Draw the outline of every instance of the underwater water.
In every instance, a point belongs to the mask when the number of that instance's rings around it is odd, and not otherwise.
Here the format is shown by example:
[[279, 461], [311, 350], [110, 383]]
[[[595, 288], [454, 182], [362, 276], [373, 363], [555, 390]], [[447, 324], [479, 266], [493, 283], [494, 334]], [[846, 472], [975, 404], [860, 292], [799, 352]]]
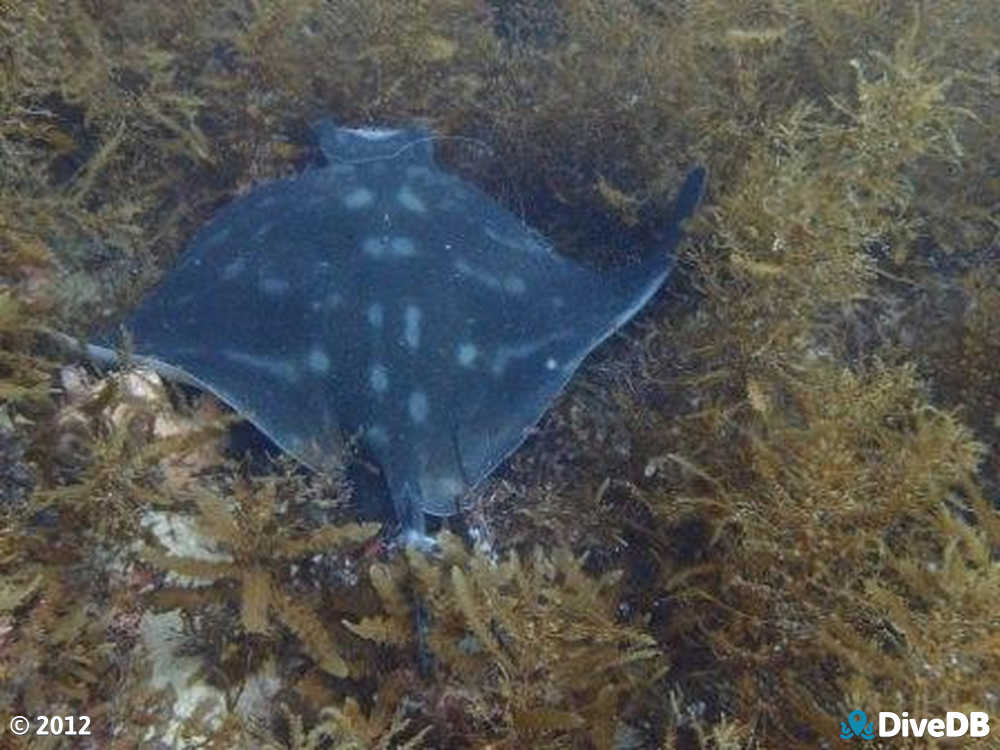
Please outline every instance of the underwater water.
[[[660, 3], [596, 0], [416, 3], [338, 0], [57, 3], [0, 3], [0, 701], [4, 726], [45, 747], [339, 747], [810, 748], [882, 732], [880, 714], [931, 720], [961, 711], [972, 729], [997, 714], [997, 602], [1000, 277], [996, 237], [998, 125], [995, 3]], [[246, 456], [248, 424], [275, 443], [266, 462]], [[98, 368], [62, 341], [89, 340]]]

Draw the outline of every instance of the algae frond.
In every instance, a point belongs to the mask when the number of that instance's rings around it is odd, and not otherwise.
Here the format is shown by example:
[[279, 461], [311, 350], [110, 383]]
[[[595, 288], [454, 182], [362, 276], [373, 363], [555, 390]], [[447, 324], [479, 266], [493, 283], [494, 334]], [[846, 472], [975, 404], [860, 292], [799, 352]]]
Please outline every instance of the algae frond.
[[[285, 2], [37, 2], [0, 2], [0, 702], [16, 714], [90, 714], [96, 743], [287, 747], [810, 747], [835, 740], [847, 712], [981, 710], [998, 716], [1000, 427], [998, 245], [1000, 110], [995, 2], [730, 2], [289, 0]], [[85, 374], [46, 343], [41, 325], [81, 336], [118, 316], [175, 260], [194, 230], [228, 199], [318, 158], [306, 124], [323, 115], [362, 126], [422, 119], [446, 136], [442, 157], [576, 257], [599, 263], [618, 260], [654, 236], [671, 187], [693, 161], [708, 166], [712, 183], [668, 295], [592, 360], [510, 463], [466, 500], [463, 537], [441, 534], [436, 554], [406, 553], [355, 520], [344, 481], [276, 471], [262, 477], [226, 455], [220, 440], [232, 418], [164, 384], [135, 389], [137, 373]], [[198, 687], [222, 698], [175, 716], [185, 690], [154, 679], [165, 646], [148, 623], [168, 613]], [[196, 531], [215, 559], [164, 551], [153, 520]], [[421, 677], [412, 623], [415, 602], [423, 601], [435, 669]], [[202, 576], [195, 587], [169, 571]]]

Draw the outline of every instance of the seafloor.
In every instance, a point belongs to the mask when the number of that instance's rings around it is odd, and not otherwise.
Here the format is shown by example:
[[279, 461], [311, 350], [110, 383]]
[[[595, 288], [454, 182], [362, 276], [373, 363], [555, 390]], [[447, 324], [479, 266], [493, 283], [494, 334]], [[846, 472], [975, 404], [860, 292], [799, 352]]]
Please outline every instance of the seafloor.
[[[950, 711], [1000, 713], [1000, 458], [1000, 35], [995, 0], [890, 1], [642, 0], [212, 0], [0, 0], [0, 697], [5, 747], [373, 747], [774, 748], [835, 746], [853, 710], [936, 718]], [[264, 181], [306, 170], [320, 157], [307, 124], [324, 115], [353, 126], [422, 123], [442, 135], [438, 157], [584, 264], [615, 266], [655, 241], [674, 189], [691, 164], [707, 166], [710, 184], [667, 286], [634, 322], [592, 354], [519, 451], [467, 497], [430, 546], [402, 545], [390, 516], [370, 508], [380, 472], [346, 435], [339, 469], [319, 476], [266, 453], [244, 424], [209, 398], [129, 366], [100, 372], [56, 344], [49, 329], [84, 338], [114, 325], [163, 275], [215, 210]], [[39, 735], [39, 716], [89, 717], [89, 736]], [[14, 737], [7, 720], [31, 716], [28, 736]], [[934, 745], [935, 739], [880, 739], [894, 747]]]

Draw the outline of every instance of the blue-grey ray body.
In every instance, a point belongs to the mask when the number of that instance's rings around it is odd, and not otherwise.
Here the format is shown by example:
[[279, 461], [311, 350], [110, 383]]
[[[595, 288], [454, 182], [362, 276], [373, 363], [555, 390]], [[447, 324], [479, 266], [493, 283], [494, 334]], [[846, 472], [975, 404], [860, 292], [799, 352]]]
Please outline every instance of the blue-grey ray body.
[[663, 243], [648, 260], [608, 273], [596, 273], [556, 254], [547, 241], [478, 189], [434, 164], [429, 132], [417, 129], [351, 131], [324, 120], [315, 127], [328, 165], [261, 186], [222, 209], [194, 238], [179, 263], [126, 321], [136, 354], [185, 376], [234, 407], [282, 448], [315, 469], [330, 464], [344, 435], [357, 435], [382, 467], [400, 521], [420, 528], [424, 512], [440, 516], [455, 512], [457, 496], [484, 478], [518, 446], [587, 354], [645, 304], [667, 277], [680, 233], [678, 222], [694, 210], [705, 174], [699, 169], [689, 175]]

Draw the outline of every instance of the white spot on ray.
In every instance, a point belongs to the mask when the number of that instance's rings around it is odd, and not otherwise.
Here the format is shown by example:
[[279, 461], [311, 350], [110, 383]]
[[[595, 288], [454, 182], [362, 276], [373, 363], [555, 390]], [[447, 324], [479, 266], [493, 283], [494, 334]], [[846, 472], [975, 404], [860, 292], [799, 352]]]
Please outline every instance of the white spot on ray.
[[411, 304], [406, 306], [404, 313], [404, 340], [411, 350], [416, 350], [419, 346], [420, 342], [422, 313], [420, 308]]
[[255, 355], [230, 349], [221, 351], [222, 356], [229, 361], [252, 368], [288, 382], [295, 382], [298, 378], [298, 370], [289, 362]]
[[333, 311], [342, 305], [344, 301], [342, 296], [338, 293], [330, 293], [322, 300], [315, 300], [310, 303], [310, 309], [314, 312]]
[[458, 345], [456, 349], [456, 358], [459, 365], [466, 368], [472, 367], [479, 353], [476, 345], [470, 342], [465, 342]]
[[555, 370], [558, 366], [558, 361], [554, 358], [550, 357], [546, 360], [545, 365], [546, 369], [551, 370]]
[[526, 291], [527, 287], [523, 279], [516, 275], [512, 274], [505, 277], [503, 284], [505, 291], [511, 294], [520, 295]]
[[318, 374], [324, 374], [328, 372], [330, 368], [331, 361], [327, 353], [319, 347], [315, 347], [307, 354], [306, 363], [310, 370]]
[[416, 245], [410, 237], [402, 236], [395, 236], [390, 239], [381, 237], [369, 236], [362, 241], [361, 249], [364, 254], [375, 259], [380, 259], [385, 257], [387, 251], [391, 253], [393, 257], [412, 257], [416, 255]]
[[275, 222], [267, 222], [262, 224], [258, 230], [254, 234], [255, 239], [261, 239], [272, 231], [276, 225]]
[[371, 387], [375, 392], [380, 394], [386, 392], [389, 386], [389, 379], [388, 372], [385, 366], [377, 363], [371, 366], [369, 377], [369, 383]]
[[407, 404], [408, 412], [410, 417], [414, 423], [419, 424], [423, 423], [427, 418], [429, 414], [429, 404], [426, 394], [422, 391], [417, 390], [412, 392], [409, 396]]
[[384, 313], [382, 305], [377, 302], [371, 304], [368, 308], [366, 314], [367, 319], [370, 325], [375, 328], [381, 328], [384, 320]]
[[365, 432], [366, 436], [370, 443], [378, 447], [387, 447], [390, 441], [389, 434], [383, 425], [375, 424], [367, 428]]
[[542, 237], [526, 226], [523, 232], [512, 234], [498, 227], [486, 224], [483, 229], [485, 235], [491, 240], [513, 250], [538, 254], [552, 254], [550, 250]]
[[390, 245], [392, 252], [395, 257], [413, 257], [416, 253], [416, 247], [414, 242], [411, 238], [402, 236], [392, 238]]
[[375, 195], [370, 189], [363, 187], [357, 187], [346, 194], [342, 199], [345, 207], [349, 210], [359, 210], [370, 206], [374, 201]]
[[397, 194], [397, 202], [406, 209], [415, 213], [425, 214], [427, 211], [426, 203], [412, 190], [408, 184], [404, 184]]
[[[494, 376], [499, 377], [503, 375], [510, 361], [528, 357], [537, 352], [547, 345], [572, 333], [564, 329], [541, 339], [514, 346], [500, 345], [497, 349], [491, 367], [491, 371]], [[550, 369], [546, 361], [546, 368]]]
[[385, 252], [385, 244], [382, 238], [371, 236], [364, 238], [362, 245], [362, 250], [364, 254], [374, 258], [382, 258]]
[[287, 280], [278, 278], [268, 277], [261, 279], [258, 286], [261, 292], [269, 296], [281, 296], [286, 294], [291, 290], [291, 285]]
[[231, 281], [242, 275], [246, 269], [246, 261], [241, 255], [223, 267], [221, 277], [226, 281]]
[[455, 261], [454, 266], [455, 270], [461, 275], [472, 279], [495, 291], [499, 291], [503, 288], [501, 282], [493, 275], [481, 269], [473, 267], [465, 260], [460, 258]]

